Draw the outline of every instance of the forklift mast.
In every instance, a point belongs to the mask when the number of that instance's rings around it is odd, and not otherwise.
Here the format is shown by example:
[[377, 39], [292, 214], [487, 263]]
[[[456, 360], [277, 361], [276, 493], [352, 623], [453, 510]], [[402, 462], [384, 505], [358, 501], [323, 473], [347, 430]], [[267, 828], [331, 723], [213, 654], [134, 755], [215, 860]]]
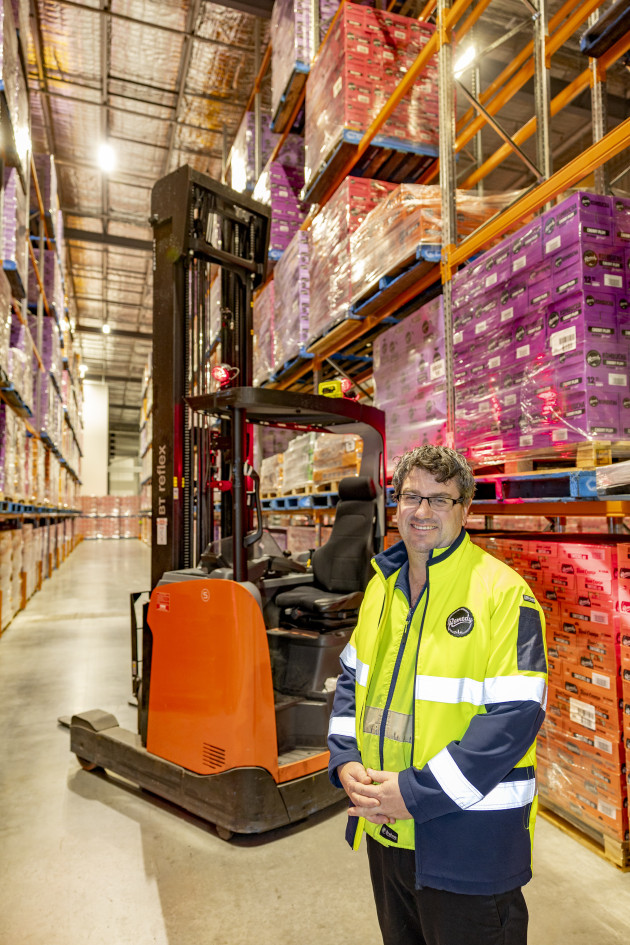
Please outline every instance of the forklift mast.
[[[214, 494], [221, 489], [221, 537], [232, 535], [232, 502], [227, 486], [231, 465], [231, 432], [225, 419], [219, 427], [211, 427], [209, 419], [194, 415], [184, 398], [212, 393], [218, 388], [209, 371], [210, 357], [219, 345], [227, 379], [223, 386], [250, 386], [252, 382], [252, 295], [266, 277], [270, 216], [270, 209], [185, 165], [158, 181], [152, 191], [151, 216], [154, 238], [153, 261], [153, 400], [151, 589], [155, 587], [165, 572], [195, 566], [208, 542], [214, 538]], [[220, 266], [221, 292], [221, 327], [218, 337], [210, 337], [210, 266]], [[240, 433], [242, 457], [247, 458], [246, 429]]]

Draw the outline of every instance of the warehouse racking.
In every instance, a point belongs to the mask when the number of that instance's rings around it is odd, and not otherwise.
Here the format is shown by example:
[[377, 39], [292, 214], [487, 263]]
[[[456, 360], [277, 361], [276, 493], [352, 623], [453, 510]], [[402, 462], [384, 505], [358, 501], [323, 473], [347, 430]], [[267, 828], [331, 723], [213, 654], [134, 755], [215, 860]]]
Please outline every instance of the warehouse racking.
[[[436, 10], [436, 31], [369, 128], [325, 165], [316, 194], [318, 200], [303, 228], [311, 229], [346, 176], [361, 167], [366, 154], [373, 167], [380, 129], [431, 58], [437, 54], [439, 67], [440, 157], [416, 177], [419, 184], [438, 180], [442, 199], [442, 246], [426, 247], [378, 282], [376, 290], [359, 300], [332, 329], [302, 345], [299, 356], [291, 358], [271, 372], [266, 385], [289, 390], [316, 390], [321, 378], [346, 371], [360, 384], [370, 381], [372, 344], [385, 326], [402, 318], [437, 291], [441, 294], [443, 311], [447, 441], [456, 445], [455, 364], [453, 349], [453, 279], [459, 267], [539, 212], [550, 208], [553, 201], [592, 175], [589, 189], [602, 194], [610, 184], [609, 162], [627, 148], [630, 131], [627, 118], [608, 131], [606, 117], [606, 72], [630, 47], [630, 37], [623, 31], [552, 98], [549, 68], [551, 58], [577, 30], [588, 24], [594, 30], [601, 2], [566, 3], [548, 18], [546, 3], [530, 3], [532, 38], [489, 87], [476, 95], [453, 77], [453, 27], [457, 24], [458, 44], [483, 16], [489, 3], [443, 2], [426, 4], [423, 17]], [[501, 521], [543, 522], [560, 534], [574, 518], [604, 524], [610, 534], [625, 532], [623, 521], [630, 513], [630, 487], [611, 495], [601, 484], [602, 464], [628, 457], [628, 444], [619, 435], [613, 443], [594, 437], [581, 444], [544, 451], [516, 450], [479, 464], [479, 488], [473, 509], [476, 521], [487, 531], [501, 527]], [[474, 167], [459, 176], [462, 189], [483, 188], [483, 181], [508, 155], [517, 154], [524, 164], [523, 181], [528, 188], [468, 236], [458, 239], [455, 210], [456, 158], [471, 142], [476, 146]], [[550, 120], [590, 87], [593, 116], [593, 143], [554, 173], [550, 135]], [[315, 488], [290, 494], [269, 494], [263, 501], [269, 522], [293, 528], [299, 522], [318, 529], [331, 519], [335, 493], [318, 493]], [[630, 862], [625, 818], [613, 842], [605, 820], [603, 829], [570, 815], [566, 802], [561, 813], [595, 838], [610, 860], [624, 866]], [[535, 90], [535, 114], [510, 136], [495, 116], [532, 77]], [[300, 114], [314, 72], [296, 68], [285, 97], [294, 109], [276, 116], [276, 128], [288, 134]], [[504, 142], [492, 155], [483, 154], [477, 145], [483, 125], [491, 127]], [[471, 106], [455, 126], [455, 89]], [[521, 146], [534, 134], [536, 138], [536, 157], [528, 156]], [[360, 350], [365, 359], [359, 368], [351, 362]], [[533, 468], [543, 466], [564, 468], [550, 472]], [[394, 525], [392, 501], [389, 524]], [[511, 32], [522, 31], [523, 23]]]
[[0, 197], [3, 213], [1, 290], [2, 298], [0, 358], [0, 408], [2, 419], [2, 482], [0, 492], [0, 525], [3, 547], [0, 598], [0, 632], [80, 541], [75, 525], [82, 450], [82, 390], [64, 298], [63, 263], [63, 224], [58, 205], [54, 161], [50, 155], [32, 156], [30, 142], [30, 114], [26, 64], [27, 53], [23, 3], [19, 11], [22, 19], [15, 23], [10, 5], [3, 4], [4, 49], [0, 98], [3, 179]]

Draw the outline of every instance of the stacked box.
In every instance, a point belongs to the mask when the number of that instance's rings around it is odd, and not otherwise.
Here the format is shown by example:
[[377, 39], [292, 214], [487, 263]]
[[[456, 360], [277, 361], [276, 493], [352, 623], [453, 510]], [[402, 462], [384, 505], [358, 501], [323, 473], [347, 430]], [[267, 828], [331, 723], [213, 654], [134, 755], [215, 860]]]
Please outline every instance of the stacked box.
[[630, 544], [611, 541], [555, 540], [546, 535], [530, 538], [481, 536], [473, 539], [520, 573], [529, 584], [545, 612], [549, 673], [549, 686], [546, 721], [541, 732], [538, 773], [541, 796], [586, 825], [618, 839], [627, 839], [628, 819], [625, 768], [623, 698], [622, 672], [624, 663], [620, 650], [620, 637], [630, 622], [624, 611], [624, 601], [630, 601]]
[[326, 205], [314, 219], [311, 229], [309, 340], [316, 338], [346, 316], [351, 303], [351, 278], [352, 264], [351, 237], [369, 213], [395, 188], [395, 184], [352, 177], [346, 177]]
[[[6, 370], [12, 386], [17, 392], [25, 404], [31, 408], [33, 401], [33, 346], [29, 330], [14, 313], [12, 317], [6, 364]], [[35, 372], [38, 368], [37, 361], [35, 363]]]
[[260, 386], [262, 382], [268, 379], [273, 370], [274, 322], [274, 280], [271, 280], [260, 290], [254, 299], [253, 308], [253, 381], [255, 386]]
[[[25, 292], [27, 283], [27, 272], [28, 248], [26, 240], [27, 236], [27, 212], [26, 199], [17, 169], [5, 166], [4, 171], [3, 202], [3, 215], [0, 233], [0, 255], [10, 279], [17, 279]], [[14, 292], [18, 290], [14, 283]]]
[[27, 600], [32, 596], [36, 589], [37, 583], [37, 561], [36, 554], [37, 548], [34, 535], [35, 529], [31, 523], [24, 523], [22, 526], [22, 566], [25, 577], [25, 595]]
[[[40, 272], [45, 294], [49, 307], [54, 308], [61, 319], [64, 311], [64, 290], [60, 266], [56, 251], [44, 249], [43, 254], [43, 271]], [[29, 268], [28, 283], [28, 304], [36, 304], [40, 295], [39, 285], [32, 264]], [[40, 250], [35, 248], [34, 253], [39, 271], [40, 261]], [[36, 329], [32, 329], [33, 339], [37, 341]]]
[[11, 529], [11, 543], [12, 547], [11, 556], [11, 618], [21, 609], [22, 595], [22, 586], [21, 575], [23, 567], [22, 550], [22, 528]]
[[289, 495], [297, 489], [301, 489], [313, 482], [313, 454], [316, 443], [316, 433], [305, 433], [292, 440], [288, 445], [283, 458], [283, 483], [282, 492]]
[[342, 478], [359, 475], [362, 455], [362, 441], [360, 437], [355, 435], [345, 435], [330, 433], [318, 433], [313, 456], [313, 482], [328, 482], [335, 485]]
[[387, 468], [390, 475], [393, 470], [395, 457], [413, 447], [426, 444], [443, 445], [446, 441], [446, 404], [444, 326], [442, 299], [440, 297], [425, 305], [393, 327], [384, 332], [375, 339], [373, 359], [375, 394], [373, 404], [387, 414]]
[[16, 444], [16, 433], [18, 421], [12, 410], [5, 403], [0, 403], [0, 493], [10, 498], [14, 497], [15, 488]]
[[[453, 277], [453, 313], [457, 432], [457, 446], [476, 458], [524, 448], [552, 448], [558, 444], [591, 440], [616, 440], [630, 427], [627, 398], [630, 345], [630, 306], [623, 243], [616, 237], [612, 198], [577, 192], [460, 271]], [[481, 379], [479, 385], [469, 383], [472, 377]]]
[[263, 458], [260, 465], [260, 493], [277, 495], [281, 492], [283, 484], [283, 469], [284, 453], [278, 453]]
[[0, 270], [0, 367], [6, 370], [11, 330], [11, 289], [4, 272]]
[[[305, 134], [306, 152], [306, 186], [310, 184], [341, 138], [345, 129], [363, 134], [376, 117], [431, 36], [435, 27], [427, 23], [379, 10], [346, 3], [314, 65], [307, 85]], [[414, 147], [423, 146], [432, 154], [438, 143], [438, 112], [437, 67], [433, 59], [383, 126], [380, 134]]]
[[299, 355], [307, 344], [309, 332], [310, 288], [310, 235], [308, 231], [297, 230], [274, 270], [275, 293], [274, 316], [273, 370], [276, 371], [282, 368], [286, 362]]
[[7, 0], [0, 0], [0, 82], [12, 122], [17, 112], [17, 88], [16, 75], [19, 64], [18, 42], [14, 15], [11, 2]]
[[[39, 352], [44, 366], [47, 371], [52, 372], [60, 384], [63, 372], [63, 357], [60, 333], [54, 318], [45, 316], [41, 322], [42, 338]], [[38, 316], [29, 314], [28, 319], [30, 331], [33, 339], [39, 339], [38, 322]]]
[[13, 552], [12, 531], [1, 526], [0, 531], [0, 632], [4, 629], [13, 617], [12, 582], [12, 560]]
[[276, 161], [267, 163], [256, 185], [253, 197], [271, 207], [271, 218], [269, 244], [269, 252], [278, 255], [284, 252], [307, 215], [307, 207], [299, 197], [304, 184], [304, 152], [302, 139], [291, 135]]
[[[441, 193], [439, 186], [410, 184], [401, 184], [370, 212], [351, 238], [352, 273], [352, 301], [359, 299], [382, 278], [398, 268], [415, 260], [418, 248], [424, 244], [440, 245], [442, 240]], [[463, 238], [469, 235], [491, 216], [507, 204], [511, 195], [480, 197], [472, 193], [456, 191], [458, 237]]]
[[[255, 116], [253, 112], [247, 112], [242, 120], [232, 145], [231, 154], [231, 187], [240, 192], [252, 191], [256, 184]], [[265, 166], [280, 137], [271, 131], [271, 116], [262, 113], [260, 132], [261, 168]]]

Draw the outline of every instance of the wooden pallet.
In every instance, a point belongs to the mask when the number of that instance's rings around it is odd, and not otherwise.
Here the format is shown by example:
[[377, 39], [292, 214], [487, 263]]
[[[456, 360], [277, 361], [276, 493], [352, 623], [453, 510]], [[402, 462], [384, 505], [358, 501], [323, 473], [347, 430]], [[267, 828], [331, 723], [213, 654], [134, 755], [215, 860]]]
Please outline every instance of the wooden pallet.
[[266, 491], [261, 491], [260, 495], [261, 499], [269, 499], [277, 497], [281, 494], [278, 490], [264, 490]]
[[323, 480], [312, 484], [312, 491], [316, 493], [333, 492], [338, 492], [339, 484], [339, 480]]
[[477, 460], [472, 459], [471, 464], [476, 475], [487, 475], [497, 473], [505, 475], [528, 472], [555, 472], [571, 469], [589, 469], [630, 459], [630, 441], [597, 441], [562, 445], [555, 450], [546, 449], [517, 451], [507, 454], [500, 459]]
[[316, 491], [313, 483], [305, 483], [287, 489], [283, 489], [280, 495], [285, 496], [306, 495], [310, 495], [314, 491]]
[[574, 839], [583, 846], [605, 859], [623, 872], [630, 872], [630, 841], [611, 837], [586, 824], [580, 822], [547, 799], [540, 798], [539, 814], [544, 819], [553, 824], [563, 832]]

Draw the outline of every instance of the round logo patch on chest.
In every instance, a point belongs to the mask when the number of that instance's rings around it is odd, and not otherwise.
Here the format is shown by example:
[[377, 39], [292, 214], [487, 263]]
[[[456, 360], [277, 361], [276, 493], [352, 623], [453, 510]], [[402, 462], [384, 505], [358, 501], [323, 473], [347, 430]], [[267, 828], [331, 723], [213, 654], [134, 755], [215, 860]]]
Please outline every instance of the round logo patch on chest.
[[462, 606], [458, 608], [447, 617], [446, 624], [446, 628], [449, 634], [456, 637], [463, 637], [469, 634], [472, 630], [474, 626], [474, 617], [471, 611], [467, 608]]

